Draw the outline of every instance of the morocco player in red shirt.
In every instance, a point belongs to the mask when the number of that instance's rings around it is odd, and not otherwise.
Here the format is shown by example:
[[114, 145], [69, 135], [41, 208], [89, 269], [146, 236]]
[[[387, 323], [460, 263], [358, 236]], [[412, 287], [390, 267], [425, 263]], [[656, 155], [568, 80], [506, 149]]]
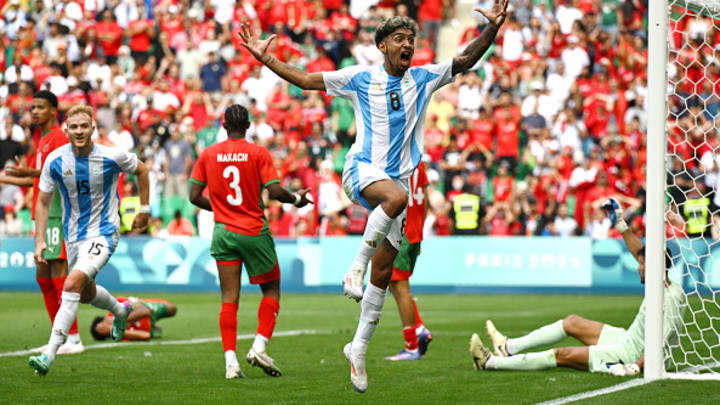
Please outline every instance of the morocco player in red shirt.
[[[244, 376], [239, 366], [236, 353], [237, 313], [241, 281], [241, 269], [244, 262], [251, 284], [260, 284], [263, 295], [258, 311], [258, 325], [254, 342], [246, 357], [249, 364], [260, 367], [269, 376], [280, 376], [281, 372], [266, 352], [266, 345], [272, 335], [279, 310], [280, 274], [273, 240], [264, 214], [261, 193], [263, 188], [267, 188], [270, 198], [301, 207], [311, 202], [307, 196], [308, 190], [291, 193], [279, 185], [279, 179], [270, 153], [264, 148], [245, 141], [245, 133], [250, 125], [248, 111], [238, 104], [226, 108], [223, 127], [227, 130], [228, 140], [205, 149], [199, 157], [191, 175], [190, 201], [198, 207], [214, 212], [215, 224], [210, 252], [217, 263], [222, 299], [219, 321], [226, 364], [226, 378], [230, 379]], [[209, 198], [201, 194], [206, 186], [209, 190]]]
[[[32, 186], [32, 219], [35, 220], [35, 209], [39, 192], [39, 177], [48, 155], [57, 148], [70, 142], [68, 137], [57, 122], [58, 98], [49, 90], [41, 90], [34, 94], [30, 110], [34, 126], [33, 139], [36, 149], [26, 157], [30, 166], [9, 166], [6, 170], [6, 175], [0, 176], [0, 183], [14, 184], [19, 186], [28, 187]], [[48, 263], [36, 263], [36, 279], [43, 295], [45, 305], [52, 324], [60, 307], [62, 291], [68, 271], [68, 266], [63, 234], [61, 197], [56, 187], [50, 208], [46, 231], [47, 248], [43, 252], [43, 257]], [[58, 354], [71, 354], [84, 352], [84, 347], [78, 333], [77, 319], [75, 319], [68, 332], [68, 339], [58, 350]]]
[[396, 361], [403, 360], [419, 360], [426, 351], [429, 344], [432, 339], [430, 332], [424, 325], [410, 290], [408, 281], [413, 272], [417, 258], [421, 250], [421, 242], [423, 238], [423, 228], [427, 210], [427, 197], [426, 188], [428, 184], [424, 163], [422, 161], [415, 170], [409, 180], [410, 191], [407, 208], [407, 213], [404, 238], [393, 264], [393, 271], [389, 287], [396, 301], [403, 327], [403, 335], [405, 342], [405, 348], [395, 355], [386, 357], [386, 360]]

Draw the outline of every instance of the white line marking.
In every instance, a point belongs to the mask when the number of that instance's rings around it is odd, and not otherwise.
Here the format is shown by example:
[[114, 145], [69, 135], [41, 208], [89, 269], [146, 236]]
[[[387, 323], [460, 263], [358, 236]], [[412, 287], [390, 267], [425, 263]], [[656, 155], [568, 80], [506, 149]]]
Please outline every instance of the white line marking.
[[[130, 342], [108, 343], [97, 344], [85, 346], [86, 350], [110, 348], [129, 346], [154, 346], [175, 345], [198, 344], [221, 341], [221, 337], [209, 337], [207, 338], [199, 338], [183, 340], [158, 341], [142, 341]], [[332, 333], [327, 330], [291, 330], [289, 331], [281, 331], [273, 333], [273, 337], [280, 337], [325, 334]], [[32, 349], [0, 353], [0, 357], [6, 357], [21, 356], [39, 352], [42, 347], [32, 348]], [[237, 340], [247, 340], [254, 339], [255, 334], [238, 335]]]
[[559, 405], [590, 398], [615, 392], [643, 385], [652, 382], [651, 380], [646, 380], [641, 378], [637, 378], [623, 383], [608, 387], [573, 395], [565, 397], [536, 404], [537, 405]]

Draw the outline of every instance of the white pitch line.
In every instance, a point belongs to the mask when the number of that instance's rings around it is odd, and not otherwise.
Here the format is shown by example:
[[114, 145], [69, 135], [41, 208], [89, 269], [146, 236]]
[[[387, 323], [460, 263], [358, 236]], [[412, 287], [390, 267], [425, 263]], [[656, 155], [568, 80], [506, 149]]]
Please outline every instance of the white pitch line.
[[[85, 346], [86, 350], [110, 348], [129, 346], [152, 346], [179, 345], [198, 344], [221, 341], [221, 337], [210, 337], [206, 338], [199, 338], [183, 340], [155, 341], [141, 341], [131, 342], [105, 343]], [[291, 330], [289, 331], [281, 331], [273, 333], [273, 337], [280, 337], [323, 334], [328, 334], [332, 332], [325, 330]], [[21, 356], [39, 352], [42, 347], [32, 348], [32, 349], [0, 353], [0, 357], [6, 357]], [[238, 335], [237, 340], [247, 340], [254, 339], [255, 334]]]
[[643, 385], [652, 382], [651, 380], [646, 380], [641, 378], [637, 378], [623, 383], [608, 387], [573, 395], [565, 397], [536, 404], [537, 405], [559, 405], [590, 398], [615, 392]]

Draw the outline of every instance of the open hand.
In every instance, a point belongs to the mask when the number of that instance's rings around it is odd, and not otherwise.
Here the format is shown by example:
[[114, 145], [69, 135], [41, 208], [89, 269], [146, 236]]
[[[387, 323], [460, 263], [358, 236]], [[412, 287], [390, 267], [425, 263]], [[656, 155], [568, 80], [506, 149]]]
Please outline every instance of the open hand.
[[36, 243], [34, 254], [34, 259], [36, 263], [40, 263], [47, 264], [47, 261], [42, 256], [43, 251], [45, 250], [47, 246], [45, 242], [39, 242], [41, 243]]
[[474, 11], [478, 12], [484, 16], [489, 22], [499, 28], [504, 22], [508, 12], [507, 12], [509, 0], [495, 0], [493, 7], [489, 10], [483, 10], [479, 8], [474, 9]]
[[247, 23], [243, 23], [240, 27], [238, 34], [241, 40], [241, 44], [247, 48], [252, 53], [255, 58], [264, 63], [263, 58], [267, 51], [267, 49], [272, 41], [277, 37], [274, 33], [262, 41], [257, 35], [256, 35], [252, 26]]

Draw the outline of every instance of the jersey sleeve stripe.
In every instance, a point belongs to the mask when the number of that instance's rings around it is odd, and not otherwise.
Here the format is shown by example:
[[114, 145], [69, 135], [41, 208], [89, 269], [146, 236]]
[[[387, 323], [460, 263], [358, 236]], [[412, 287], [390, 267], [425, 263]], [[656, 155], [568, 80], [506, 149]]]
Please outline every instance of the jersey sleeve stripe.
[[191, 177], [190, 180], [191, 182], [204, 186], [208, 185], [206, 183]]
[[263, 184], [263, 188], [267, 187], [268, 186], [271, 184], [275, 183], [279, 183], [279, 179], [276, 178], [276, 179], [269, 180], [269, 181]]

